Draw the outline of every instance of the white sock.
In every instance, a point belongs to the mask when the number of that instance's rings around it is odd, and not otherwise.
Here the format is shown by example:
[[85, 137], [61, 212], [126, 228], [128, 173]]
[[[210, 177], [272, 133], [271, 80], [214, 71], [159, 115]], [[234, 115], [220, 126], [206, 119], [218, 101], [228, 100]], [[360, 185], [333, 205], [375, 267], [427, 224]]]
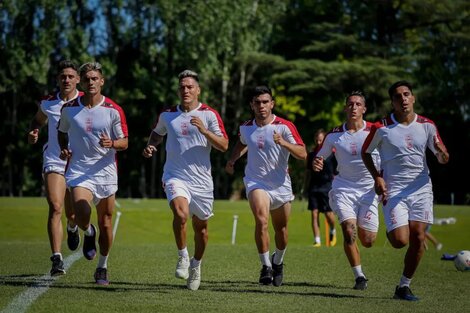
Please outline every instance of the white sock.
[[410, 278], [408, 278], [403, 275], [402, 275], [400, 280], [399, 287], [408, 286], [409, 288], [412, 279]]
[[192, 258], [190, 262], [190, 267], [195, 268], [195, 267], [199, 267], [201, 262], [201, 260], [198, 260], [194, 258]]
[[63, 260], [62, 254], [59, 252], [55, 252], [51, 255], [54, 256], [58, 255], [60, 258], [60, 260]]
[[365, 276], [362, 271], [362, 267], [361, 265], [357, 265], [359, 266], [351, 267], [351, 268], [353, 272], [356, 279], [359, 277], [365, 277]]
[[88, 228], [85, 232], [85, 235], [88, 236], [93, 236], [95, 234], [94, 229], [91, 225], [91, 223]]
[[331, 235], [335, 235], [336, 234], [336, 230], [337, 229], [334, 228], [330, 229], [330, 233]]
[[286, 251], [286, 249], [282, 250], [280, 250], [276, 248], [274, 256], [273, 261], [274, 264], [279, 265], [283, 263], [283, 259]]
[[262, 265], [265, 265], [269, 267], [273, 267], [272, 266], [270, 259], [269, 251], [259, 254], [260, 262], [261, 260]]
[[107, 264], [108, 256], [104, 256], [100, 254], [98, 262], [97, 268], [107, 268]]
[[72, 228], [68, 222], [67, 224], [67, 230], [72, 232], [75, 233], [78, 229], [78, 225], [76, 225], [73, 227]]
[[178, 256], [180, 257], [189, 258], [189, 254], [186, 246], [185, 248], [184, 248], [180, 250], [178, 250]]
[[320, 236], [315, 236], [315, 243], [321, 243], [321, 239]]

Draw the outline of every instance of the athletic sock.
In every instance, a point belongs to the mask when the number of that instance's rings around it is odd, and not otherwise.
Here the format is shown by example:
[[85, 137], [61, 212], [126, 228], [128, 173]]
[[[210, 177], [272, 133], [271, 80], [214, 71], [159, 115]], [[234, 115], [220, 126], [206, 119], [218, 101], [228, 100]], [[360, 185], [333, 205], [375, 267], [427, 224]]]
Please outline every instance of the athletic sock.
[[192, 258], [190, 262], [190, 267], [192, 268], [199, 267], [201, 262], [201, 260], [198, 260], [194, 258]]
[[336, 230], [337, 229], [333, 228], [331, 229], [330, 230], [330, 235], [335, 235], [336, 234]]
[[67, 225], [67, 230], [74, 233], [78, 230], [78, 225], [76, 225], [73, 227], [72, 228], [68, 222]]
[[283, 259], [286, 251], [286, 249], [282, 250], [280, 250], [276, 248], [274, 256], [273, 261], [274, 264], [279, 265], [283, 263]]
[[180, 250], [178, 250], [178, 256], [180, 257], [189, 258], [189, 254], [186, 246], [185, 248], [184, 248]]
[[402, 275], [399, 283], [399, 287], [408, 286], [409, 288], [412, 279], [410, 278], [408, 278], [403, 275]]
[[104, 256], [100, 254], [98, 262], [97, 268], [107, 268], [107, 264], [108, 256]]
[[91, 223], [88, 228], [85, 232], [85, 235], [88, 236], [93, 236], [95, 234], [94, 229], [91, 225]]
[[320, 236], [315, 236], [315, 243], [321, 243], [321, 239]]
[[351, 267], [351, 268], [355, 277], [356, 280], [357, 278], [363, 276], [361, 277], [365, 277], [364, 273], [362, 271], [362, 267], [361, 265], [357, 265], [359, 266]]
[[62, 254], [59, 252], [55, 252], [51, 255], [54, 256], [59, 256], [61, 261], [62, 260], [63, 260]]
[[272, 265], [270, 259], [269, 251], [259, 254], [259, 257], [262, 264], [268, 266], [268, 267], [272, 267]]

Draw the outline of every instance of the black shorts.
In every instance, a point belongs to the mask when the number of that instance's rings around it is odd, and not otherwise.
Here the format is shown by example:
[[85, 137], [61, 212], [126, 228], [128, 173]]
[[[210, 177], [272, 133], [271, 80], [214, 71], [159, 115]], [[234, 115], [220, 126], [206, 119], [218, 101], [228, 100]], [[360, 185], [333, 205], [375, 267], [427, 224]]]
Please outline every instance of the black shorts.
[[329, 204], [329, 201], [328, 192], [311, 192], [309, 193], [308, 204], [308, 210], [312, 210], [317, 209], [321, 212], [323, 213], [327, 212], [331, 212], [332, 210]]

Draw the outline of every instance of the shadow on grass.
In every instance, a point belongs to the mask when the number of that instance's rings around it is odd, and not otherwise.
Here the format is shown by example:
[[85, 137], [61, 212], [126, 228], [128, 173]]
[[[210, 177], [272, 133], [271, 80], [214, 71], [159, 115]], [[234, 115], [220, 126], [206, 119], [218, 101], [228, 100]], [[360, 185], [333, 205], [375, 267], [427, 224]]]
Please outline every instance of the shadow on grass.
[[[145, 283], [122, 281], [111, 281], [109, 286], [99, 286], [92, 282], [77, 283], [63, 282], [59, 281], [56, 277], [47, 278], [34, 274], [22, 274], [20, 275], [10, 275], [0, 276], [0, 286], [11, 286], [16, 287], [39, 288], [45, 287], [49, 288], [87, 290], [93, 290], [105, 292], [156, 292], [166, 294], [170, 294], [179, 291], [187, 291], [185, 281], [176, 284], [162, 283]], [[333, 291], [326, 292], [317, 289], [347, 289], [329, 284], [322, 285], [305, 282], [289, 282], [279, 287], [261, 285], [252, 281], [229, 280], [227, 281], [203, 281], [200, 288], [200, 292], [222, 292], [250, 294], [275, 294], [288, 296], [292, 295], [301, 296], [315, 296], [329, 298], [350, 298], [354, 299], [367, 298], [371, 296], [338, 293]], [[50, 283], [55, 280], [53, 284]]]

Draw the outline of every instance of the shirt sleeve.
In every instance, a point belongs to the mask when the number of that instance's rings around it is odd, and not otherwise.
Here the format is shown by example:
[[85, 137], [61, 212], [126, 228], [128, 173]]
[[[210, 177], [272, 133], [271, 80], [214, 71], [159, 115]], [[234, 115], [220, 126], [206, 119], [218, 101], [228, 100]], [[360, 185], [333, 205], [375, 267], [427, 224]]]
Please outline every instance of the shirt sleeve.
[[334, 147], [331, 141], [331, 137], [332, 138], [330, 134], [327, 134], [323, 141], [322, 145], [321, 147], [316, 155], [317, 157], [321, 157], [324, 159], [328, 158], [332, 153]]
[[163, 117], [163, 113], [159, 115], [157, 123], [154, 129], [152, 130], [156, 133], [161, 136], [165, 136], [167, 134], [167, 130], [165, 122]]

